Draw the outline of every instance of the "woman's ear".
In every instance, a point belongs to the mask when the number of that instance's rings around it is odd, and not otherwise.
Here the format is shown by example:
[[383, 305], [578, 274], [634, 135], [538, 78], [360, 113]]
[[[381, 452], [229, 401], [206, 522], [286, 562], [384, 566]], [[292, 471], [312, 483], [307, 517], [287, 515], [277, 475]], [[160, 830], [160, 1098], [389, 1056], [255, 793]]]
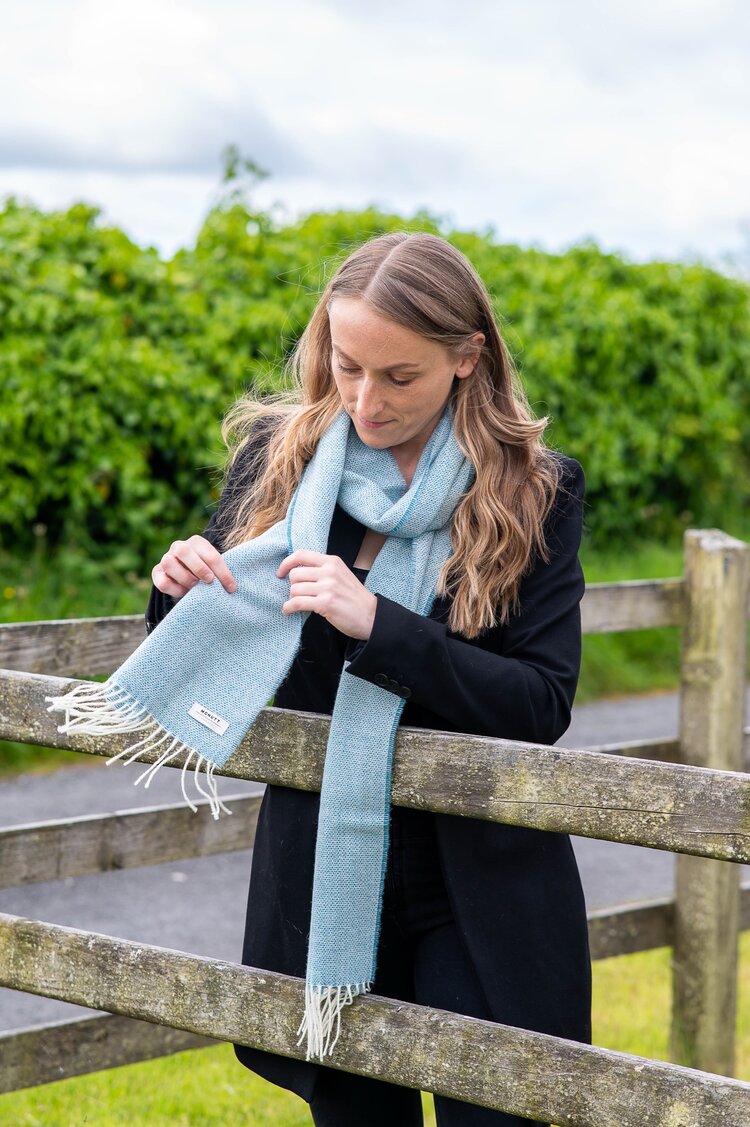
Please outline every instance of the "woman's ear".
[[472, 342], [474, 348], [470, 355], [464, 358], [459, 364], [455, 374], [460, 378], [464, 378], [472, 373], [478, 362], [481, 353], [481, 349], [486, 339], [484, 334], [480, 331], [473, 335]]

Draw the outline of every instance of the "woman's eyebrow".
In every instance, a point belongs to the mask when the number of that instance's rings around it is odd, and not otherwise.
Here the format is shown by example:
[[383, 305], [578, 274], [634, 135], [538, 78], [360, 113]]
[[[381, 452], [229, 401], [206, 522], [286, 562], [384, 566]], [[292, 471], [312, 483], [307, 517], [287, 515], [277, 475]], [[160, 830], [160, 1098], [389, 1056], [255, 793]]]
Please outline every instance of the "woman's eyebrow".
[[[387, 366], [382, 370], [390, 370], [411, 367], [420, 367], [419, 363], [413, 362], [404, 362]], [[346, 354], [336, 343], [332, 341], [333, 345], [343, 358], [352, 363], [356, 364], [358, 362]]]

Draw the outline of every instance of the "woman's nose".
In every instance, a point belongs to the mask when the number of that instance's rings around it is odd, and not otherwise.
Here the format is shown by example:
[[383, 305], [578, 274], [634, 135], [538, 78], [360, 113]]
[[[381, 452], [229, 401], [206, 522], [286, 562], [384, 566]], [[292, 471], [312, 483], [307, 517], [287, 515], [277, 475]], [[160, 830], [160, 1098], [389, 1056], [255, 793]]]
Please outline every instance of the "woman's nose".
[[383, 408], [382, 394], [374, 384], [369, 383], [365, 380], [360, 387], [357, 399], [357, 411], [359, 415], [369, 421], [378, 421]]

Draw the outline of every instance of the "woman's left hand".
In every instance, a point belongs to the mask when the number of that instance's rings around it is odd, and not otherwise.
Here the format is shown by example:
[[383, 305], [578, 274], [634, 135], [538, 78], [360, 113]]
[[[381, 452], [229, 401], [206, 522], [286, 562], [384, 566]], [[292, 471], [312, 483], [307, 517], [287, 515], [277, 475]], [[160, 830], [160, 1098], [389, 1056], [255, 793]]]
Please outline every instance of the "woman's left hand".
[[303, 549], [298, 549], [283, 560], [276, 574], [281, 578], [288, 574], [291, 583], [290, 598], [282, 605], [282, 613], [292, 613], [296, 611], [312, 611], [321, 615], [342, 633], [356, 639], [366, 639], [370, 636], [377, 606], [377, 598], [355, 576], [340, 557]]

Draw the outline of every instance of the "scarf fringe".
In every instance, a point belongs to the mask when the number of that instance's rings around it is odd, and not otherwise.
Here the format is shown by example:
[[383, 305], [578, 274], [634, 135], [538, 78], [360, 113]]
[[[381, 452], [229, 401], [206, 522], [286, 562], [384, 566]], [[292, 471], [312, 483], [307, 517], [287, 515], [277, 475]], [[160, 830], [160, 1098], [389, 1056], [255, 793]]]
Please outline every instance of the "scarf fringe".
[[340, 1033], [340, 1015], [344, 1006], [352, 1003], [356, 995], [368, 992], [373, 984], [363, 982], [344, 986], [314, 986], [306, 983], [305, 994], [305, 1010], [303, 1018], [297, 1031], [298, 1035], [297, 1046], [307, 1035], [306, 1059], [316, 1056], [321, 1060], [327, 1055], [331, 1055]]
[[[116, 735], [142, 731], [147, 732], [143, 738], [107, 759], [104, 765], [109, 766], [134, 751], [124, 762], [131, 764], [143, 754], [152, 751], [168, 740], [172, 741], [134, 782], [136, 786], [144, 779], [146, 789], [159, 768], [180, 754], [185, 753], [181, 776], [181, 789], [186, 802], [195, 813], [200, 809], [190, 799], [185, 788], [187, 768], [193, 756], [197, 756], [194, 771], [194, 782], [199, 793], [208, 799], [214, 820], [219, 818], [221, 810], [231, 815], [232, 811], [219, 797], [214, 772], [215, 764], [181, 741], [165, 728], [125, 690], [109, 684], [94, 684], [83, 682], [65, 695], [44, 697], [50, 703], [46, 711], [65, 711], [65, 722], [57, 727], [59, 733], [80, 733], [94, 735]], [[204, 766], [208, 791], [200, 783], [200, 766]]]

